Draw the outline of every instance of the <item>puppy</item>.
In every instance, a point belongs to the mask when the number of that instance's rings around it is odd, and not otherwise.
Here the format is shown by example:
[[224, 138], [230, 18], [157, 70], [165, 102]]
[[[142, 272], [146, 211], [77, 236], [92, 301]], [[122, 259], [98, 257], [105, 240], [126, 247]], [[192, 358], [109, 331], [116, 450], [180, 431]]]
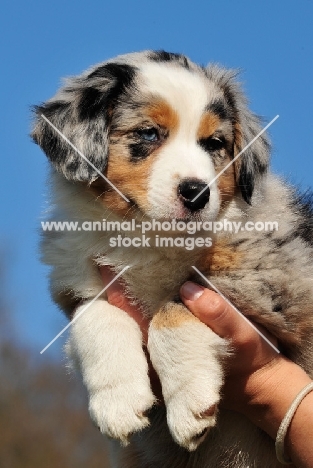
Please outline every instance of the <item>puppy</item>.
[[[200, 67], [181, 54], [147, 51], [117, 57], [94, 67], [77, 77], [70, 78], [54, 98], [35, 108], [36, 118], [32, 135], [51, 161], [51, 221], [74, 222], [77, 229], [69, 231], [48, 230], [43, 233], [42, 250], [44, 261], [51, 266], [51, 290], [54, 299], [73, 321], [66, 350], [79, 368], [88, 391], [90, 416], [102, 432], [128, 446], [116, 453], [115, 466], [132, 468], [229, 467], [277, 467], [273, 440], [241, 416], [221, 409], [217, 415], [229, 347], [228, 343], [195, 318], [178, 300], [180, 286], [188, 279], [202, 281], [193, 266], [212, 282], [244, 315], [267, 328], [278, 340], [282, 351], [313, 376], [312, 208], [309, 200], [268, 172], [269, 144], [264, 132], [247, 147], [263, 128], [259, 119], [249, 111], [246, 99], [232, 72], [216, 65]], [[148, 353], [160, 379], [165, 405], [158, 405], [151, 389], [141, 331], [133, 319], [117, 307], [108, 304], [98, 270], [101, 265], [110, 265], [117, 274], [122, 272], [127, 295], [141, 307], [143, 314], [151, 320], [148, 336]], [[252, 222], [259, 226], [275, 220], [278, 230], [240, 229], [236, 232], [207, 232], [208, 224], [226, 221], [232, 223]], [[121, 228], [119, 233], [106, 229], [86, 229], [86, 223], [110, 223]], [[182, 222], [197, 227], [194, 233], [181, 230]], [[152, 226], [149, 237], [142, 236], [142, 226]], [[121, 223], [128, 223], [129, 231], [123, 231]]]

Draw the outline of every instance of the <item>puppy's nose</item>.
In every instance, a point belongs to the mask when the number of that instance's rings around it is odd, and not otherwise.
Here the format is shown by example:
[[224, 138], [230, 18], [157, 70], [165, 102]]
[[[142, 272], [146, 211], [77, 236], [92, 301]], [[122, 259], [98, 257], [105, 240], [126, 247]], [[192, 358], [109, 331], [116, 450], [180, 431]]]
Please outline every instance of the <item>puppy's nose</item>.
[[[210, 189], [205, 182], [195, 179], [184, 179], [178, 186], [177, 193], [178, 191], [178, 196], [186, 208], [192, 211], [196, 211], [202, 209], [206, 204], [209, 200], [210, 196]], [[198, 195], [199, 195], [197, 199], [193, 202], [192, 200]], [[201, 195], [198, 194], [201, 193]]]

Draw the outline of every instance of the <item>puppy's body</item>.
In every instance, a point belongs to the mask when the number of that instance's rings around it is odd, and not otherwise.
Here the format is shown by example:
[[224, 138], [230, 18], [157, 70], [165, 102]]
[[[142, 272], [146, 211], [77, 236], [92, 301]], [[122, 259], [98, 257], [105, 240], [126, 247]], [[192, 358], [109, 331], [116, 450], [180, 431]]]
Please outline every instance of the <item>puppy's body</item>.
[[[80, 368], [90, 396], [90, 413], [101, 431], [130, 445], [117, 456], [116, 466], [135, 468], [168, 467], [277, 467], [273, 442], [241, 416], [223, 411], [202, 413], [218, 404], [223, 382], [223, 365], [228, 353], [228, 344], [196, 319], [176, 300], [181, 284], [188, 279], [200, 280], [191, 267], [195, 266], [247, 316], [264, 325], [278, 338], [284, 352], [313, 375], [312, 254], [312, 214], [308, 203], [301, 202], [294, 191], [268, 172], [268, 143], [262, 135], [233, 164], [228, 165], [236, 156], [260, 131], [258, 119], [248, 111], [245, 100], [230, 72], [215, 66], [205, 69], [176, 54], [146, 52], [121, 57], [96, 67], [70, 82], [53, 99], [39, 109], [129, 200], [129, 204], [69, 147], [39, 115], [33, 138], [43, 147], [56, 169], [51, 176], [54, 209], [51, 220], [90, 221], [160, 220], [255, 222], [277, 221], [279, 231], [267, 232], [241, 230], [237, 233], [222, 233], [212, 236], [212, 247], [186, 248], [133, 247], [121, 248], [110, 246], [111, 231], [45, 232], [43, 244], [44, 261], [53, 266], [51, 282], [54, 299], [71, 315], [76, 304], [76, 317], [103, 288], [98, 271], [98, 265], [112, 265], [117, 273], [127, 266], [132, 265], [123, 275], [129, 296], [138, 300], [144, 313], [152, 319], [149, 331], [148, 347], [152, 362], [160, 377], [166, 410], [156, 405], [149, 414], [151, 426], [145, 413], [155, 402], [150, 386], [140, 329], [126, 313], [108, 304], [104, 297], [93, 302], [72, 325], [68, 351]], [[223, 170], [223, 174], [193, 203], [193, 198]], [[183, 238], [187, 235], [177, 231], [166, 234], [174, 238]], [[127, 232], [128, 237], [141, 237], [141, 232]], [[207, 237], [207, 233], [200, 231], [193, 235]]]

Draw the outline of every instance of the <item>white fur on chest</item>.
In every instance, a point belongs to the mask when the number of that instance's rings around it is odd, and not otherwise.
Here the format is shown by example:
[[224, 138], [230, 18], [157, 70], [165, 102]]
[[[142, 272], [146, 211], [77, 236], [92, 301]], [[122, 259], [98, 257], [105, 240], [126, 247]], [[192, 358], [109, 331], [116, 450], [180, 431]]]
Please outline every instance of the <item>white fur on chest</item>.
[[[49, 264], [54, 266], [55, 271], [54, 282], [58, 282], [57, 289], [69, 289], [75, 292], [76, 297], [91, 298], [100, 292], [104, 287], [98, 271], [98, 266], [109, 265], [118, 273], [126, 266], [130, 266], [129, 270], [124, 274], [124, 280], [128, 287], [128, 293], [134, 298], [138, 298], [145, 307], [146, 313], [153, 313], [164, 301], [173, 299], [178, 294], [180, 286], [188, 277], [192, 271], [191, 267], [197, 260], [201, 254], [200, 249], [187, 250], [183, 248], [161, 248], [149, 247], [110, 247], [110, 239], [119, 235], [119, 231], [109, 230], [92, 230], [92, 224], [103, 220], [121, 223], [125, 221], [95, 200], [90, 197], [78, 187], [66, 181], [57, 174], [53, 174], [53, 191], [52, 208], [49, 220], [54, 221], [60, 221], [76, 222], [79, 229], [69, 231], [45, 233], [43, 253], [44, 261]], [[130, 239], [143, 235], [140, 230], [123, 232]], [[90, 229], [84, 230], [80, 227], [87, 222]]]

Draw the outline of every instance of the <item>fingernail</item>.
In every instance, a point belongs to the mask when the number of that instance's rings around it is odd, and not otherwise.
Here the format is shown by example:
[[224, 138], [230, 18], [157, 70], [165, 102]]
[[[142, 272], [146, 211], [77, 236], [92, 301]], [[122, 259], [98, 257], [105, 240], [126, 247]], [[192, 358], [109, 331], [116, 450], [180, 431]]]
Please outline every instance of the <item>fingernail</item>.
[[193, 301], [197, 300], [203, 293], [205, 289], [201, 286], [192, 282], [187, 281], [189, 282], [184, 283], [182, 287], [181, 288], [181, 294], [184, 298], [188, 300]]

